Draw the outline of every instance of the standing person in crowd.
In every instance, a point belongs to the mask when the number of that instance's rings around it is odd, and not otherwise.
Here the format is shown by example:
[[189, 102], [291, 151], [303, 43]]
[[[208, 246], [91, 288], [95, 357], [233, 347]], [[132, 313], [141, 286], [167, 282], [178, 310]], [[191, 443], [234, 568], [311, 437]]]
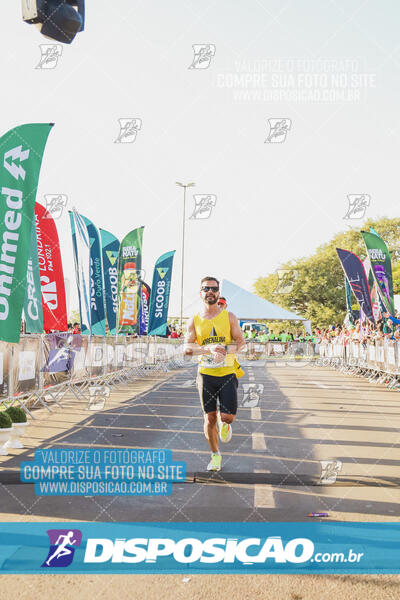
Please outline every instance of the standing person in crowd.
[[75, 334], [80, 334], [81, 332], [79, 324], [76, 322], [73, 324], [73, 328], [72, 333]]
[[218, 306], [219, 306], [223, 309], [227, 310], [228, 307], [227, 302], [225, 298], [221, 296], [218, 301]]

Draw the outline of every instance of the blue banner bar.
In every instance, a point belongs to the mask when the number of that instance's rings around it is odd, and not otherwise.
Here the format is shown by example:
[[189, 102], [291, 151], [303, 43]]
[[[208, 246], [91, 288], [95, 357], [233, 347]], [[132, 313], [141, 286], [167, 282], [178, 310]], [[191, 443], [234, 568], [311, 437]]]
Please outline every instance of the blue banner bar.
[[51, 522], [47, 523], [1, 523], [0, 528], [0, 561], [2, 573], [15, 573], [34, 574], [47, 572], [84, 574], [97, 573], [190, 573], [194, 574], [209, 573], [277, 573], [318, 574], [357, 573], [400, 574], [400, 523], [214, 523], [81, 523]]

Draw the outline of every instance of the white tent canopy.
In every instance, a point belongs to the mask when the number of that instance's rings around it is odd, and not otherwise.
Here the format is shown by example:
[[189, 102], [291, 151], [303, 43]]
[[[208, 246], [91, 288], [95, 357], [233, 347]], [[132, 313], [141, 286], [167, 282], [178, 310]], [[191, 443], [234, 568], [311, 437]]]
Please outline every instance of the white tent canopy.
[[229, 281], [224, 279], [221, 285], [221, 296], [225, 297], [228, 305], [228, 310], [235, 314], [238, 319], [254, 321], [257, 320], [288, 320], [307, 321], [304, 317], [299, 316], [254, 294], [251, 293]]

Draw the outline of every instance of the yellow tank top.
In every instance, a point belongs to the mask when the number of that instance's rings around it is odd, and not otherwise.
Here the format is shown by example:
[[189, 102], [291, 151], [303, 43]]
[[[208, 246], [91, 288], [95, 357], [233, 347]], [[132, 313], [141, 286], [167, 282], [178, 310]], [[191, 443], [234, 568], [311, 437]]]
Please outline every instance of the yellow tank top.
[[[229, 318], [229, 314], [227, 310], [222, 310], [217, 316], [212, 319], [203, 318], [198, 314], [194, 316], [194, 323], [196, 334], [196, 341], [201, 346], [213, 344], [219, 344], [226, 345], [232, 342]], [[227, 354], [223, 363], [214, 363], [212, 355], [205, 355], [200, 357], [199, 373], [215, 376], [222, 376], [235, 373], [235, 354]]]

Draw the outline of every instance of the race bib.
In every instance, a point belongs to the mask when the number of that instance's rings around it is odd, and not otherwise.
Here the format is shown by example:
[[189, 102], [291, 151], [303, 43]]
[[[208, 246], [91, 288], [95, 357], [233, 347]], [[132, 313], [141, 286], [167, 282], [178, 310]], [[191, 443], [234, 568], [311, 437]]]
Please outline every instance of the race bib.
[[200, 365], [201, 367], [210, 369], [211, 368], [219, 368], [228, 366], [227, 361], [227, 359], [228, 355], [226, 355], [223, 361], [216, 362], [213, 355], [203, 355], [200, 361]]

